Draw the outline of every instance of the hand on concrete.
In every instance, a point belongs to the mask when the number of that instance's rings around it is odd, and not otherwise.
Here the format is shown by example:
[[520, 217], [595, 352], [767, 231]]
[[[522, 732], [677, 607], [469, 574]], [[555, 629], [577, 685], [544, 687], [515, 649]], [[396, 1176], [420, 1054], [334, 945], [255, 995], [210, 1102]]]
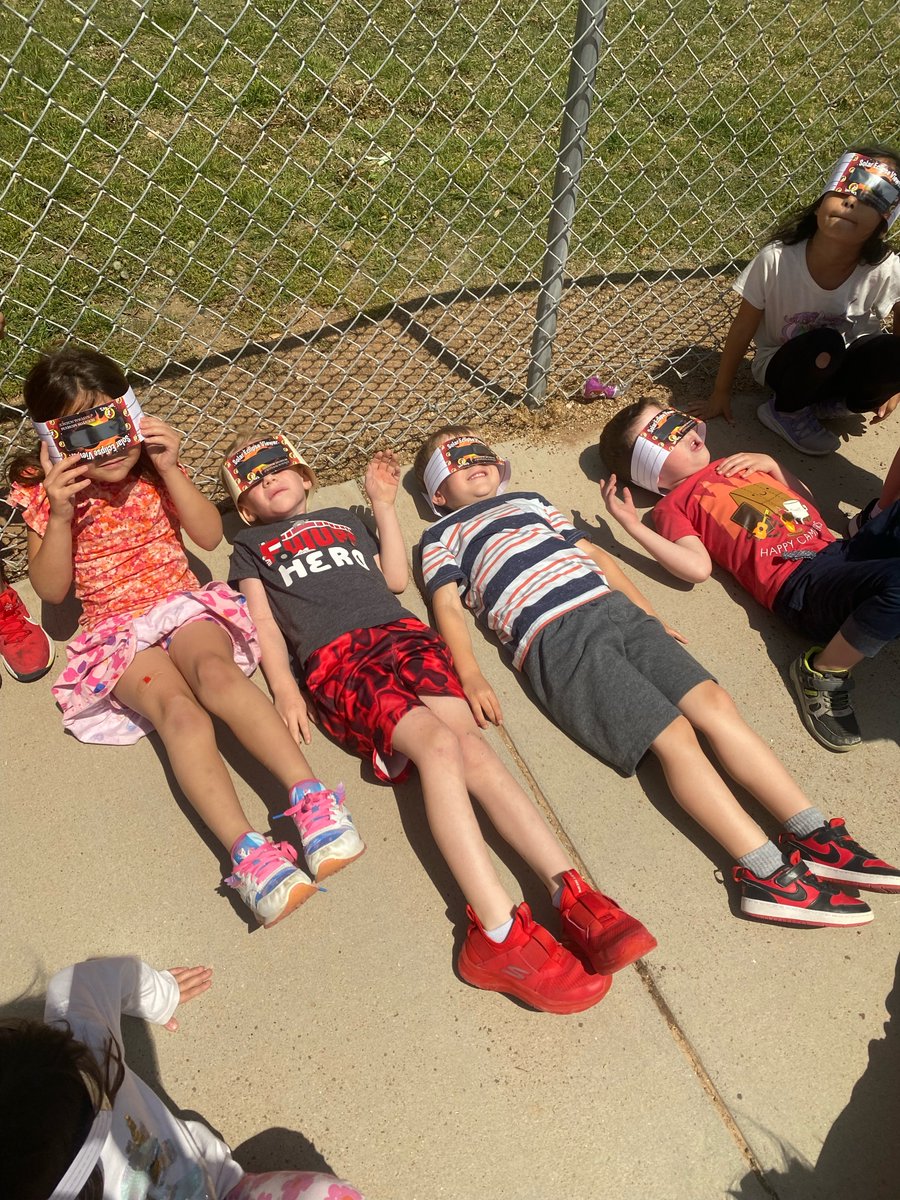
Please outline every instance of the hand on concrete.
[[[212, 968], [196, 966], [191, 968], [179, 967], [169, 968], [169, 972], [175, 979], [179, 987], [179, 1004], [183, 1004], [208, 990], [211, 985]], [[164, 1028], [171, 1032], [178, 1031], [178, 1020], [173, 1016], [169, 1021], [165, 1023]]]

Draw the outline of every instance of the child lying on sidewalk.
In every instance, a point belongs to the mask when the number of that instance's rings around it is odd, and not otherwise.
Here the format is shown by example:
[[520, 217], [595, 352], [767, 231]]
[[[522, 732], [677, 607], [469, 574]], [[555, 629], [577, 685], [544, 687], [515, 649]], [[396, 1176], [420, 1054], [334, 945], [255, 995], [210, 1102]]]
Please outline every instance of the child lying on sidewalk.
[[[376, 453], [366, 472], [365, 487], [377, 525], [378, 545], [355, 514], [339, 507], [307, 513], [307, 499], [316, 479], [303, 458], [285, 438], [241, 439], [230, 448], [222, 475], [248, 528], [235, 538], [230, 573], [244, 593], [258, 631], [262, 664], [276, 707], [297, 740], [310, 741], [309, 719], [293, 670], [300, 670], [323, 727], [341, 744], [372, 759], [377, 776], [387, 782], [401, 778], [410, 759], [418, 767], [428, 822], [437, 845], [467, 900], [470, 925], [457, 963], [462, 978], [474, 986], [508, 993], [543, 1011], [573, 1013], [595, 1005], [610, 987], [609, 975], [651, 950], [657, 943], [643, 926], [582, 879], [534, 805], [485, 742], [472, 717], [445, 644], [395, 599], [408, 583], [407, 556], [394, 506], [400, 471], [392, 454]], [[496, 874], [469, 798], [473, 795], [501, 835], [539, 876], [559, 909], [562, 936], [590, 965], [590, 969], [532, 919], [527, 903], [515, 906]]]
[[[841, 820], [827, 820], [809, 801], [767, 745], [745, 724], [727, 693], [681, 647], [611, 557], [593, 545], [543, 497], [533, 492], [503, 494], [511, 468], [467, 428], [451, 425], [432, 434], [417, 454], [416, 475], [433, 509], [445, 514], [421, 537], [422, 568], [438, 628], [449, 646], [472, 709], [480, 722], [502, 720], [498, 701], [476, 665], [463, 604], [482, 617], [508, 648], [551, 717], [568, 734], [628, 775], [649, 749], [658, 757], [676, 801], [737, 860], [733, 878], [741, 885], [741, 910], [750, 917], [807, 925], [857, 925], [873, 919], [868, 906], [836, 889], [829, 879], [879, 890], [900, 890], [900, 873], [852, 843]], [[741, 807], [700, 746], [695, 731], [704, 733], [726, 771], [785, 826], [777, 847]]]
[[[821, 744], [834, 751], [849, 751], [862, 740], [849, 695], [852, 668], [900, 634], [900, 506], [893, 504], [871, 520], [850, 540], [836, 541], [819, 514], [809, 489], [767, 455], [739, 453], [711, 463], [703, 426], [686, 415], [641, 400], [616, 413], [601, 433], [600, 452], [613, 474], [602, 486], [607, 510], [634, 539], [671, 573], [691, 583], [708, 579], [714, 562], [726, 569], [745, 589], [799, 632], [817, 642], [791, 665], [790, 675], [805, 725]], [[619, 498], [616, 482], [628, 480], [664, 495], [653, 508], [655, 531], [642, 524], [627, 488]]]

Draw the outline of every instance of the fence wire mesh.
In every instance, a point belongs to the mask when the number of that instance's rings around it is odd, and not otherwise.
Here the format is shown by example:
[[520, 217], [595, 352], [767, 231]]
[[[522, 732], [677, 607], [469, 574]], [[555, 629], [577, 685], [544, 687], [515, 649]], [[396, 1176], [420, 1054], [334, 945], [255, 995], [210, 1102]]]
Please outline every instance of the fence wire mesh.
[[[572, 0], [395, 0], [389, 3], [307, 0], [7, 0], [0, 29], [0, 259], [9, 336], [1, 346], [0, 465], [31, 438], [21, 407], [21, 380], [40, 348], [72, 338], [110, 353], [152, 397], [147, 407], [178, 423], [196, 479], [212, 492], [223, 433], [239, 424], [292, 430], [308, 445], [325, 477], [351, 473], [379, 443], [409, 449], [424, 426], [465, 416], [483, 420], [522, 403], [577, 3]], [[895, 57], [900, 29], [890, 4], [781, 5], [777, 0], [654, 0], [613, 4], [606, 13], [586, 155], [548, 395], [570, 396], [593, 370], [621, 383], [712, 363], [727, 320], [727, 269], [751, 252], [778, 214], [799, 196], [811, 197], [831, 159], [853, 138], [890, 135], [900, 84], [885, 65]]]

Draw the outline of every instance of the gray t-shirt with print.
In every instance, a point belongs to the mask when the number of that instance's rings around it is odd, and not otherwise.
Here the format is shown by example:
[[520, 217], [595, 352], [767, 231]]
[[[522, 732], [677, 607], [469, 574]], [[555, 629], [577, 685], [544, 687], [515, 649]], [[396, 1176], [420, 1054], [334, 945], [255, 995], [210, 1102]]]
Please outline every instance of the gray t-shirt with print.
[[244, 529], [234, 539], [229, 574], [232, 585], [239, 588], [241, 579], [258, 578], [263, 584], [275, 620], [300, 664], [304, 664], [312, 653], [349, 631], [387, 624], [414, 615], [405, 610], [388, 587], [375, 560], [377, 545], [363, 522], [347, 509], [327, 508], [304, 515]]

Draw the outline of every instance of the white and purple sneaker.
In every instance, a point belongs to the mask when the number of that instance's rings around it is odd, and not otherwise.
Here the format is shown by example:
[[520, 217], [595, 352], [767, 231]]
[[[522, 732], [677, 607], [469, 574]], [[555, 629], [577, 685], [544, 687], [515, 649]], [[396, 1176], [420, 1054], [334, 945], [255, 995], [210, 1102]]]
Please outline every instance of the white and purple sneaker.
[[249, 846], [236, 865], [233, 874], [224, 880], [227, 885], [236, 889], [256, 918], [265, 928], [269, 928], [287, 916], [319, 890], [302, 870], [296, 867], [297, 851], [287, 843], [275, 843], [261, 838], [260, 844]]
[[344, 806], [345, 791], [342, 784], [332, 791], [317, 781], [305, 781], [294, 786], [290, 792], [291, 807], [278, 816], [292, 817], [298, 829], [310, 874], [318, 881], [342, 869], [361, 856], [366, 848]]

